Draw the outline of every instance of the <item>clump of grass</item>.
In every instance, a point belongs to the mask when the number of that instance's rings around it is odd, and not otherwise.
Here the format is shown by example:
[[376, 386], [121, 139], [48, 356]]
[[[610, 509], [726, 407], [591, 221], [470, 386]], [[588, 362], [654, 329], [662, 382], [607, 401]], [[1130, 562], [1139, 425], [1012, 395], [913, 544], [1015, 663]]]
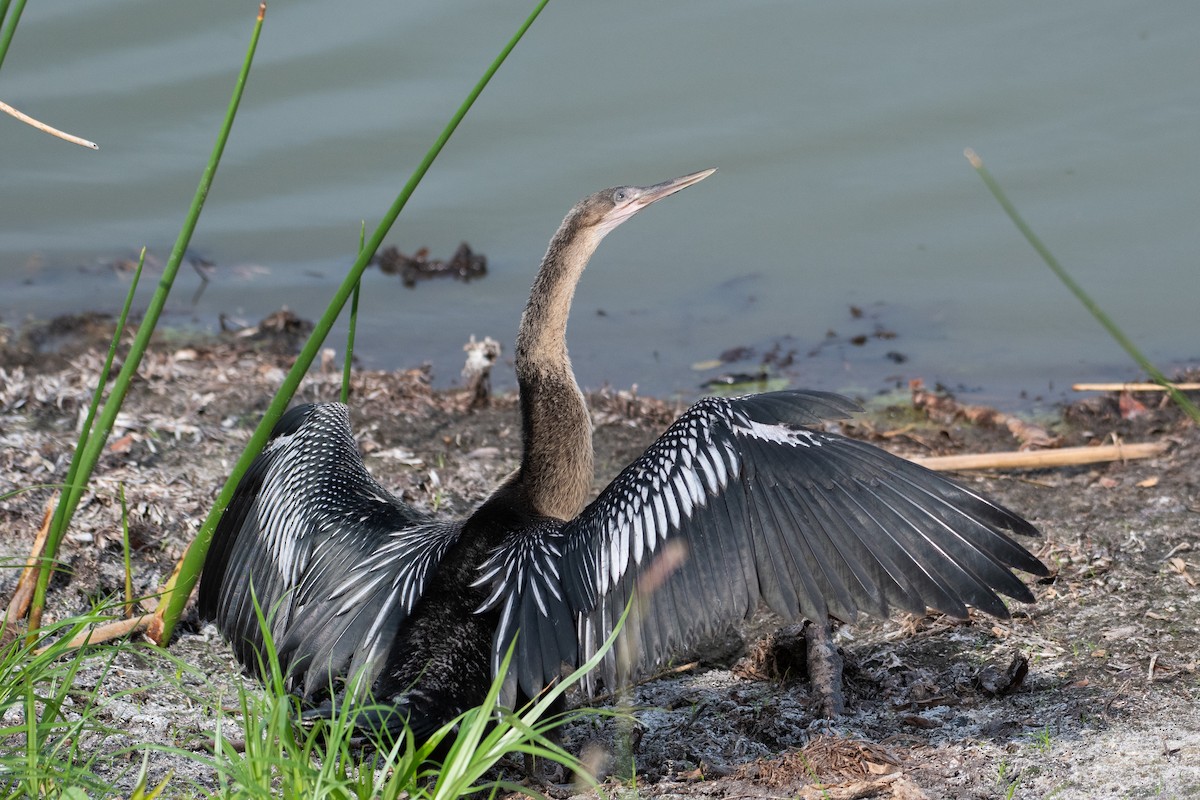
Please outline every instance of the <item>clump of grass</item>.
[[[62, 622], [46, 624], [33, 644], [18, 637], [0, 651], [0, 800], [33, 797], [71, 798], [123, 796], [148, 800], [163, 796], [200, 796], [235, 799], [302, 797], [318, 800], [392, 799], [441, 800], [504, 791], [537, 794], [526, 786], [505, 780], [498, 766], [525, 754], [556, 764], [588, 781], [589, 777], [577, 759], [551, 740], [552, 730], [592, 710], [551, 714], [552, 704], [603, 658], [617, 634], [585, 665], [524, 708], [516, 712], [500, 706], [503, 676], [493, 682], [484, 701], [435, 732], [427, 741], [417, 742], [406, 728], [394, 737], [370, 734], [354, 725], [355, 714], [365, 707], [342, 703], [333, 718], [302, 727], [300, 702], [288, 689], [265, 623], [263, 656], [264, 684], [261, 690], [250, 681], [239, 683], [232, 712], [224, 706], [228, 696], [207, 685], [199, 691], [185, 685], [184, 676], [195, 679], [196, 671], [159, 649], [133, 643], [78, 648], [68, 644], [72, 638], [121, 613], [125, 598], [115, 596], [110, 604]], [[113, 739], [127, 741], [130, 734], [114, 727], [104, 706], [115, 699], [150, 696], [163, 691], [188, 695], [198, 718], [217, 719], [217, 728], [208, 748], [192, 749], [151, 742], [107, 746]], [[109, 692], [109, 676], [128, 653], [165, 659], [152, 685]], [[176, 758], [175, 767], [151, 782], [149, 766], [154, 752]], [[189, 760], [212, 778], [198, 777], [183, 766]]]
[[[111, 794], [114, 787], [97, 775], [97, 761], [118, 755], [86, 747], [87, 743], [115, 732], [99, 721], [98, 710], [103, 701], [98, 690], [82, 691], [76, 688], [76, 677], [89, 654], [81, 650], [70, 650], [64, 642], [106, 617], [100, 610], [45, 626], [33, 643], [17, 637], [0, 650], [0, 798], [79, 796]], [[116, 657], [116, 649], [102, 653], [101, 674], [106, 674]]]
[[592, 659], [518, 712], [501, 707], [500, 697], [512, 652], [511, 647], [483, 702], [436, 731], [428, 740], [418, 744], [406, 727], [397, 737], [369, 734], [354, 726], [354, 716], [364, 707], [341, 703], [335, 716], [306, 728], [296, 726], [301, 711], [299, 700], [288, 692], [267, 624], [259, 612], [260, 629], [263, 633], [262, 674], [266, 676], [262, 693], [238, 688], [241, 739], [219, 726], [210, 763], [218, 777], [220, 798], [272, 798], [280, 796], [340, 800], [364, 798], [441, 800], [497, 791], [513, 791], [538, 796], [530, 788], [495, 777], [499, 762], [517, 754], [543, 759], [589, 780], [579, 761], [550, 739], [552, 730], [589, 710], [553, 715], [549, 713], [555, 701], [601, 661], [615, 640], [624, 619]]

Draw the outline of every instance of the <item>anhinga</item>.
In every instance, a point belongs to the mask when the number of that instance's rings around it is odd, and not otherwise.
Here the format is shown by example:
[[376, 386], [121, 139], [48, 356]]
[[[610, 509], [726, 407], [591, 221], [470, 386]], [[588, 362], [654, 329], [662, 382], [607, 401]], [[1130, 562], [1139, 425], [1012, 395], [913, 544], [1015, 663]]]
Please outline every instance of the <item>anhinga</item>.
[[[587, 505], [593, 466], [590, 419], [568, 357], [564, 333], [575, 286], [602, 237], [640, 210], [712, 174], [707, 170], [651, 186], [612, 188], [590, 195], [572, 208], [548, 246], [521, 322], [515, 352], [524, 444], [519, 467], [466, 519], [441, 519], [419, 512], [393, 497], [367, 473], [349, 427], [347, 406], [336, 403], [295, 407], [281, 419], [268, 446], [245, 475], [213, 538], [200, 587], [200, 612], [217, 623], [243, 664], [257, 672], [262, 638], [255, 608], [269, 616], [272, 637], [291, 688], [319, 710], [343, 699], [372, 698], [395, 712], [373, 722], [393, 727], [403, 720], [421, 737], [480, 701], [518, 631], [509, 678], [526, 697], [595, 653], [633, 595], [639, 576], [673, 538], [686, 546], [686, 557], [640, 610], [640, 624], [626, 631], [646, 667], [750, 615], [761, 601], [785, 618], [853, 620], [860, 611], [884, 617], [892, 607], [923, 614], [929, 607], [963, 618], [968, 604], [1000, 618], [1009, 613], [997, 593], [1030, 603], [1033, 595], [1010, 569], [1045, 575], [1047, 568], [1008, 534], [1037, 535], [1036, 529], [1018, 515], [928, 470], [859, 441], [808, 427], [859, 410], [849, 399], [817, 391], [782, 391], [731, 399], [701, 399]], [[617, 666], [610, 658], [599, 671], [611, 687]]]

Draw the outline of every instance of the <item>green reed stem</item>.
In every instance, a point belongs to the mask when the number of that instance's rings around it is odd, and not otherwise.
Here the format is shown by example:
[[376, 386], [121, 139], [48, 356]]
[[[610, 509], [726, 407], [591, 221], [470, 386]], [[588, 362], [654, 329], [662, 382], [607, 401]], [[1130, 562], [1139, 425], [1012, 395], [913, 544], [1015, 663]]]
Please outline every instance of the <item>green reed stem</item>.
[[[353, 354], [356, 332], [358, 308], [361, 290], [361, 280], [355, 284], [352, 296], [342, 381], [340, 400], [343, 404], [347, 403], [349, 398]], [[360, 226], [360, 237], [359, 248], [360, 256], [365, 247], [365, 221]]]
[[964, 154], [1013, 223], [1052, 271], [1114, 339], [1153, 381], [1163, 386], [1176, 404], [1200, 425], [1200, 410], [1157, 369], [1140, 351], [1124, 333], [1073, 278], [1066, 271], [1052, 253], [1020, 215], [997, 182], [985, 167], [980, 157], [971, 149], [967, 149]]
[[131, 617], [133, 613], [133, 599], [131, 553], [130, 536], [128, 518], [128, 509], [125, 494], [125, 486], [123, 482], [119, 484], [119, 500], [121, 508], [122, 536], [124, 564], [125, 617]]
[[[70, 495], [63, 510], [60, 527], [50, 532], [47, 541], [47, 553], [54, 553], [79, 500], [105, 445], [130, 384], [143, 356], [164, 306], [212, 183], [242, 96], [262, 27], [266, 3], [260, 5], [251, 40], [217, 139], [180, 232], [128, 354], [93, 432], [84, 446], [77, 477], [64, 493]], [[30, 618], [30, 630], [37, 628], [32, 611], [44, 606], [45, 594], [51, 570], [43, 570], [39, 576]]]
[[284, 380], [218, 496], [203, 525], [177, 568], [177, 573], [163, 589], [166, 596], [157, 613], [162, 622], [160, 642], [167, 642], [199, 575], [216, 525], [231, 499], [242, 476], [269, 439], [271, 431], [283, 413], [366, 267], [415, 189], [475, 101], [550, 0], [541, 0], [485, 71], [416, 168], [351, 267], [310, 336], [304, 348]]
[[[16, 0], [15, 4], [10, 7], [10, 0], [0, 0], [0, 23], [3, 27], [0, 31], [0, 67], [3, 64], [27, 0]], [[11, 9], [11, 18], [7, 15]]]
[[[77, 490], [83, 490], [76, 482], [85, 447], [92, 432], [93, 423], [107, 384], [117, 349], [124, 331], [143, 269], [146, 250], [143, 248], [114, 331], [105, 360], [97, 379], [97, 384], [89, 404], [87, 413], [76, 442], [63, 487], [52, 518], [42, 559], [42, 570], [48, 573], [56, 555], [58, 545], [70, 521], [68, 510], [71, 495]], [[44, 603], [44, 595], [40, 599], [35, 590], [35, 596], [31, 603], [29, 614], [31, 632], [39, 627]]]

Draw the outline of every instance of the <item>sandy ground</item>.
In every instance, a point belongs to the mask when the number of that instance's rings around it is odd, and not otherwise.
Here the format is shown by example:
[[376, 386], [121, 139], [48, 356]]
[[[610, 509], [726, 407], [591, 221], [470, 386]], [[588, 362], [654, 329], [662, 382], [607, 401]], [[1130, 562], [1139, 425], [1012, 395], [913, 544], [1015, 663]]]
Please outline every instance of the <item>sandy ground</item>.
[[[962, 476], [1036, 522], [1046, 537], [1032, 546], [1058, 573], [1032, 586], [1039, 601], [1003, 622], [979, 616], [966, 623], [935, 617], [866, 621], [836, 633], [846, 664], [847, 714], [833, 721], [820, 720], [800, 662], [783, 677], [767, 673], [799, 652], [787, 636], [764, 640], [779, 625], [764, 616], [676, 672], [641, 685], [624, 701], [636, 709], [633, 725], [597, 718], [565, 730], [565, 744], [612, 774], [611, 788], [641, 797], [1119, 798], [1200, 796], [1200, 455], [1200, 432], [1171, 408], [1152, 402], [1135, 417], [1108, 396], [1072, 406], [1049, 428], [1066, 445], [1111, 441], [1170, 441], [1167, 455], [1143, 461], [1018, 473], [994, 477]], [[162, 582], [192, 536], [289, 363], [287, 342], [242, 339], [159, 346], [148, 356], [60, 556], [65, 568], [54, 581], [49, 615], [62, 616], [119, 595], [123, 581], [117, 486], [124, 483], [131, 510], [135, 589], [149, 594]], [[423, 372], [355, 374], [354, 424], [371, 468], [383, 483], [415, 504], [464, 513], [516, 462], [519, 433], [514, 398], [499, 397], [491, 408], [469, 413], [460, 394], [431, 392]], [[199, 670], [178, 687], [158, 686], [171, 661], [151, 648], [121, 654], [109, 670], [103, 651], [78, 678], [84, 687], [102, 681], [103, 717], [115, 730], [94, 743], [110, 751], [142, 741], [198, 749], [217, 724], [197, 698], [218, 693], [232, 701], [240, 675], [223, 642], [190, 611], [168, 653]], [[89, 396], [101, 356], [84, 345], [40, 353], [37, 340], [0, 334], [0, 492], [62, 480], [81, 407]], [[908, 455], [1016, 448], [1007, 429], [927, 417], [906, 406], [863, 417], [842, 430]], [[648, 444], [680, 409], [611, 390], [592, 397], [600, 485]], [[0, 499], [0, 564], [22, 560], [28, 551], [48, 493], [41, 489]], [[175, 786], [213, 786], [213, 775], [175, 755], [154, 753], [152, 775], [176, 768]], [[334, 400], [340, 376], [316, 372], [301, 391], [303, 400]], [[17, 571], [0, 569], [0, 599], [8, 600]], [[550, 795], [566, 798], [575, 789], [551, 786]]]

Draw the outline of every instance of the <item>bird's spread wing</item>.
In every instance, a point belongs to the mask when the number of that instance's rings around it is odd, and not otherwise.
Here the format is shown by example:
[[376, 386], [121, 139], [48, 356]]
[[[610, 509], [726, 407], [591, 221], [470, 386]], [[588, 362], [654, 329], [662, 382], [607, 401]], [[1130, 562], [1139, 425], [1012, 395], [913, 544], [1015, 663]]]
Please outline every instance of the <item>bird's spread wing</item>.
[[[882, 616], [893, 606], [921, 613], [928, 607], [965, 617], [967, 603], [1000, 617], [1008, 613], [997, 592], [1028, 602], [1033, 596], [1009, 568], [1045, 575], [1045, 567], [1007, 534], [1037, 535], [1036, 529], [1016, 514], [932, 472], [865, 443], [805, 427], [824, 419], [841, 418], [858, 409], [846, 399], [826, 393], [789, 391], [732, 399], [707, 398], [690, 408], [644, 454], [622, 472], [580, 515], [551, 537], [562, 558], [543, 567], [558, 578], [567, 606], [578, 615], [579, 659], [589, 658], [603, 641], [635, 592], [639, 579], [654, 579], [657, 588], [641, 601], [623, 636], [633, 647], [633, 667], [651, 665], [750, 614], [761, 599], [784, 617], [853, 619], [860, 611]], [[655, 579], [653, 565], [670, 540], [680, 562], [666, 580]], [[529, 621], [534, 607], [514, 582], [513, 617]], [[615, 677], [615, 660], [609, 659], [602, 671], [609, 687]], [[530, 638], [532, 624], [524, 622], [521, 636]], [[537, 673], [532, 660], [520, 668]]]
[[270, 442], [248, 471], [217, 528], [207, 556], [199, 597], [201, 615], [218, 623], [245, 665], [257, 665], [263, 639], [254, 604], [271, 620], [270, 629], [282, 666], [308, 696], [330, 685], [331, 676], [373, 675], [395, 632], [422, 593], [429, 575], [458, 534], [458, 526], [432, 522], [390, 496], [366, 471], [350, 430], [346, 407], [339, 404], [294, 407], [278, 422]]

